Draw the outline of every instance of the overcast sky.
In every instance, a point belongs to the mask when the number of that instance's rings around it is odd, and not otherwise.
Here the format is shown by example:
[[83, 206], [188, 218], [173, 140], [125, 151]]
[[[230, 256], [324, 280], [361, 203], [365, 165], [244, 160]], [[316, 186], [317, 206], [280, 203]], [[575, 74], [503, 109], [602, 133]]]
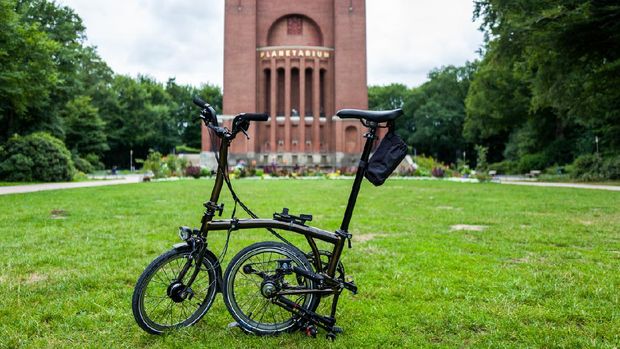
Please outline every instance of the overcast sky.
[[[161, 81], [165, 81], [170, 77], [176, 77], [177, 82], [198, 85], [205, 82], [223, 85], [223, 53], [224, 1], [220, 0], [58, 0], [63, 4], [75, 9], [86, 25], [89, 44], [97, 46], [99, 53], [115, 72], [134, 76], [139, 73], [150, 75]], [[403, 83], [410, 86], [417, 86], [426, 81], [428, 72], [433, 68], [451, 64], [460, 65], [478, 57], [477, 51], [482, 44], [483, 36], [477, 29], [478, 25], [472, 22], [473, 0], [367, 0], [367, 18], [368, 84]]]

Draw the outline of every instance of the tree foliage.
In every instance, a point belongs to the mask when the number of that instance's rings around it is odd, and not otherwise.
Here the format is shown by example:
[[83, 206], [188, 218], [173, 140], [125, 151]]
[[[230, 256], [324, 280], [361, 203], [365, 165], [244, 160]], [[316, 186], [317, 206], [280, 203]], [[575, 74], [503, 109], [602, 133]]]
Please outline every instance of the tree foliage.
[[429, 81], [414, 90], [405, 103], [405, 119], [410, 119], [414, 127], [408, 138], [409, 142], [420, 152], [431, 155], [443, 161], [456, 163], [463, 153], [471, 152], [472, 147], [463, 138], [463, 125], [465, 118], [465, 106], [464, 102], [467, 95], [473, 74], [476, 69], [476, 63], [468, 63], [462, 67], [449, 66], [434, 70], [429, 73]]
[[26, 21], [15, 10], [16, 5], [12, 0], [0, 1], [0, 142], [8, 139], [12, 134], [19, 133], [45, 128], [51, 129], [55, 127], [40, 127], [44, 124], [52, 122], [52, 117], [48, 115], [40, 115], [50, 101], [50, 92], [60, 78], [52, 57], [54, 52], [58, 49], [59, 44], [48, 37], [40, 28], [40, 24]]
[[[0, 2], [0, 145], [6, 142], [14, 135], [26, 135], [38, 131], [47, 131], [65, 143], [82, 169], [91, 168], [87, 165], [100, 166], [99, 159], [103, 159], [107, 166], [129, 167], [129, 152], [133, 150], [136, 157], [146, 157], [152, 148], [165, 154], [174, 150], [175, 146], [184, 144], [200, 148], [200, 124], [194, 121], [196, 110], [191, 104], [193, 95], [200, 95], [221, 111], [222, 94], [218, 86], [206, 85], [199, 88], [178, 84], [171, 78], [166, 85], [146, 76], [131, 77], [115, 74], [101, 58], [94, 47], [86, 45], [85, 27], [80, 17], [70, 8], [51, 0], [9, 0]], [[20, 164], [30, 165], [25, 159]]]
[[565, 140], [576, 145], [563, 150], [575, 156], [590, 151], [592, 147], [582, 146], [586, 142], [592, 143], [595, 134], [600, 137], [602, 147], [611, 153], [620, 151], [620, 64], [620, 6], [618, 2], [603, 0], [543, 0], [539, 1], [521, 0], [510, 1], [496, 0], [482, 0], [476, 2], [475, 16], [483, 22], [482, 27], [488, 38], [485, 57], [475, 78], [467, 102], [468, 119], [466, 123], [466, 137], [480, 141], [499, 135], [505, 140], [517, 137], [509, 134], [519, 132], [523, 137], [523, 128], [533, 129], [532, 136], [542, 141], [532, 151], [547, 151], [547, 147], [559, 147], [555, 140]]
[[99, 115], [97, 108], [93, 106], [91, 98], [86, 96], [80, 96], [68, 102], [63, 111], [64, 117], [65, 133], [66, 137], [65, 142], [68, 148], [72, 151], [79, 154], [94, 154], [101, 157], [105, 151], [109, 150], [105, 129], [105, 124]]

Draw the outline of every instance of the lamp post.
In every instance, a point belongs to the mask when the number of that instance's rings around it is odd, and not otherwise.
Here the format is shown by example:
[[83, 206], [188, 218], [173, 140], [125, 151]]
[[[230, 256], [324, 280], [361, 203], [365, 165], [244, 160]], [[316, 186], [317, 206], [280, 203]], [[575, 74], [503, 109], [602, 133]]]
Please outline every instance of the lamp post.
[[595, 136], [596, 150], [597, 156], [599, 153], [599, 140], [598, 136]]
[[133, 151], [131, 148], [130, 153], [130, 172], [133, 172]]

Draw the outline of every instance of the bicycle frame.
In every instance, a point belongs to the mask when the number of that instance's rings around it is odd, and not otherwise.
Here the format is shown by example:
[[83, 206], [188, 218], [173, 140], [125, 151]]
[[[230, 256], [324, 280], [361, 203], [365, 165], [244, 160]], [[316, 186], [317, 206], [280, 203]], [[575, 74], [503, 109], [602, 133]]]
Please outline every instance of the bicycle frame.
[[340, 228], [334, 233], [310, 226], [289, 222], [285, 222], [272, 219], [241, 219], [213, 220], [217, 212], [221, 212], [224, 206], [218, 205], [220, 195], [225, 179], [228, 156], [228, 149], [232, 140], [228, 139], [222, 139], [219, 151], [219, 159], [217, 173], [210, 200], [204, 204], [207, 209], [203, 216], [200, 231], [201, 236], [206, 242], [209, 231], [238, 230], [264, 228], [272, 228], [300, 234], [305, 236], [313, 254], [313, 261], [317, 271], [323, 270], [319, 251], [314, 238], [334, 245], [327, 271], [327, 277], [334, 278], [336, 271], [346, 240], [351, 238], [348, 229], [364, 175], [366, 170], [368, 160], [376, 137], [377, 123], [369, 122], [365, 124], [369, 130], [364, 136], [366, 140], [345, 212]]
[[[217, 172], [209, 200], [204, 203], [205, 209], [199, 230], [185, 226], [179, 227], [179, 237], [185, 242], [174, 245], [174, 249], [162, 254], [147, 267], [136, 283], [132, 300], [132, 310], [138, 325], [148, 333], [160, 334], [167, 330], [192, 325], [208, 311], [218, 291], [222, 293], [227, 308], [243, 330], [257, 334], [275, 334], [290, 330], [300, 329], [310, 336], [316, 336], [318, 326], [328, 331], [327, 338], [332, 339], [343, 330], [336, 324], [336, 312], [341, 292], [346, 289], [356, 295], [358, 288], [354, 281], [346, 276], [344, 265], [340, 261], [346, 242], [351, 247], [351, 235], [348, 231], [362, 182], [370, 174], [378, 174], [381, 183], [387, 175], [382, 169], [392, 168], [396, 162], [376, 166], [373, 159], [369, 168], [369, 159], [379, 128], [394, 129], [394, 120], [403, 114], [401, 110], [371, 112], [345, 108], [336, 114], [343, 119], [358, 119], [369, 129], [364, 135], [365, 143], [340, 227], [335, 231], [328, 231], [305, 224], [313, 220], [309, 214], [292, 215], [285, 208], [268, 219], [260, 218], [241, 201], [235, 192], [228, 176], [228, 153], [231, 144], [239, 133], [247, 134], [251, 122], [269, 121], [267, 113], [242, 113], [235, 116], [230, 129], [219, 126], [214, 108], [197, 97], [193, 102], [201, 108], [200, 117], [211, 134], [218, 161]], [[234, 256], [223, 275], [220, 263], [228, 248], [232, 232], [247, 229], [265, 229], [282, 242], [265, 241], [249, 245]], [[180, 258], [185, 261], [173, 268], [171, 277], [168, 272], [157, 282], [166, 286], [164, 297], [155, 297], [153, 292], [147, 292], [147, 287], [163, 267]], [[164, 314], [169, 314], [169, 320], [153, 318], [145, 299], [148, 294], [149, 298], [156, 298], [168, 301]], [[226, 241], [219, 258], [208, 247], [208, 234], [213, 231], [226, 231]], [[214, 219], [216, 215], [222, 216], [224, 204], [219, 202], [224, 183], [229, 190], [235, 205], [230, 219]], [[299, 249], [279, 233], [288, 232], [303, 235], [311, 249]], [[187, 316], [184, 302], [197, 296], [204, 297], [204, 301], [189, 303], [198, 307]], [[322, 299], [331, 295], [331, 311], [318, 311]], [[208, 272], [208, 279], [203, 276], [199, 280], [209, 280], [207, 289], [199, 281], [195, 291], [192, 287], [201, 271]], [[238, 219], [236, 215], [237, 204], [249, 215], [250, 219]], [[271, 320], [261, 321], [270, 302], [274, 324]], [[402, 139], [393, 153], [399, 158], [404, 152]], [[182, 310], [179, 319], [173, 321], [173, 311], [175, 307]], [[252, 303], [238, 304], [237, 297], [251, 299]], [[291, 312], [277, 320], [275, 314], [282, 310]], [[261, 254], [264, 258], [256, 263], [250, 263], [251, 259]], [[252, 318], [254, 311], [263, 312], [257, 321]], [[240, 287], [236, 287], [239, 273], [243, 276]], [[250, 304], [251, 312], [241, 309], [245, 304]], [[316, 246], [318, 242], [329, 247], [321, 250]], [[388, 141], [387, 145], [391, 150], [392, 144]], [[163, 289], [155, 293], [161, 296]], [[379, 146], [382, 153], [385, 147]], [[280, 257], [272, 258], [273, 253]]]

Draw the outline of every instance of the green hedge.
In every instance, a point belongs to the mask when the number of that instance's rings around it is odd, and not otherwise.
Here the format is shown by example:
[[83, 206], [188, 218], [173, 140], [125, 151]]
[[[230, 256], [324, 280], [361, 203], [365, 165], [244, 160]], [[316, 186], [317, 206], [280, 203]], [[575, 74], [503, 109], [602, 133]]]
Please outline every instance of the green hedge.
[[71, 181], [75, 170], [71, 155], [62, 141], [54, 137], [47, 133], [39, 132], [24, 136], [16, 135], [10, 138], [6, 144], [0, 150], [0, 178], [7, 181], [18, 181], [22, 182], [39, 181], [46, 182]]
[[590, 154], [584, 155], [576, 159], [572, 166], [572, 176], [577, 179], [589, 181], [601, 180], [605, 180], [609, 179], [614, 180], [620, 179], [620, 155], [612, 156], [604, 158], [596, 154]]
[[518, 168], [518, 172], [522, 174], [528, 173], [533, 170], [538, 170], [542, 171], [549, 165], [548, 160], [545, 155], [546, 154], [540, 153], [534, 154], [527, 154], [523, 156], [519, 159]]
[[493, 170], [497, 172], [497, 174], [505, 175], [508, 174], [516, 174], [520, 171], [518, 171], [518, 166], [519, 164], [517, 162], [508, 160], [504, 160], [504, 161], [491, 164], [488, 167], [489, 171]]

